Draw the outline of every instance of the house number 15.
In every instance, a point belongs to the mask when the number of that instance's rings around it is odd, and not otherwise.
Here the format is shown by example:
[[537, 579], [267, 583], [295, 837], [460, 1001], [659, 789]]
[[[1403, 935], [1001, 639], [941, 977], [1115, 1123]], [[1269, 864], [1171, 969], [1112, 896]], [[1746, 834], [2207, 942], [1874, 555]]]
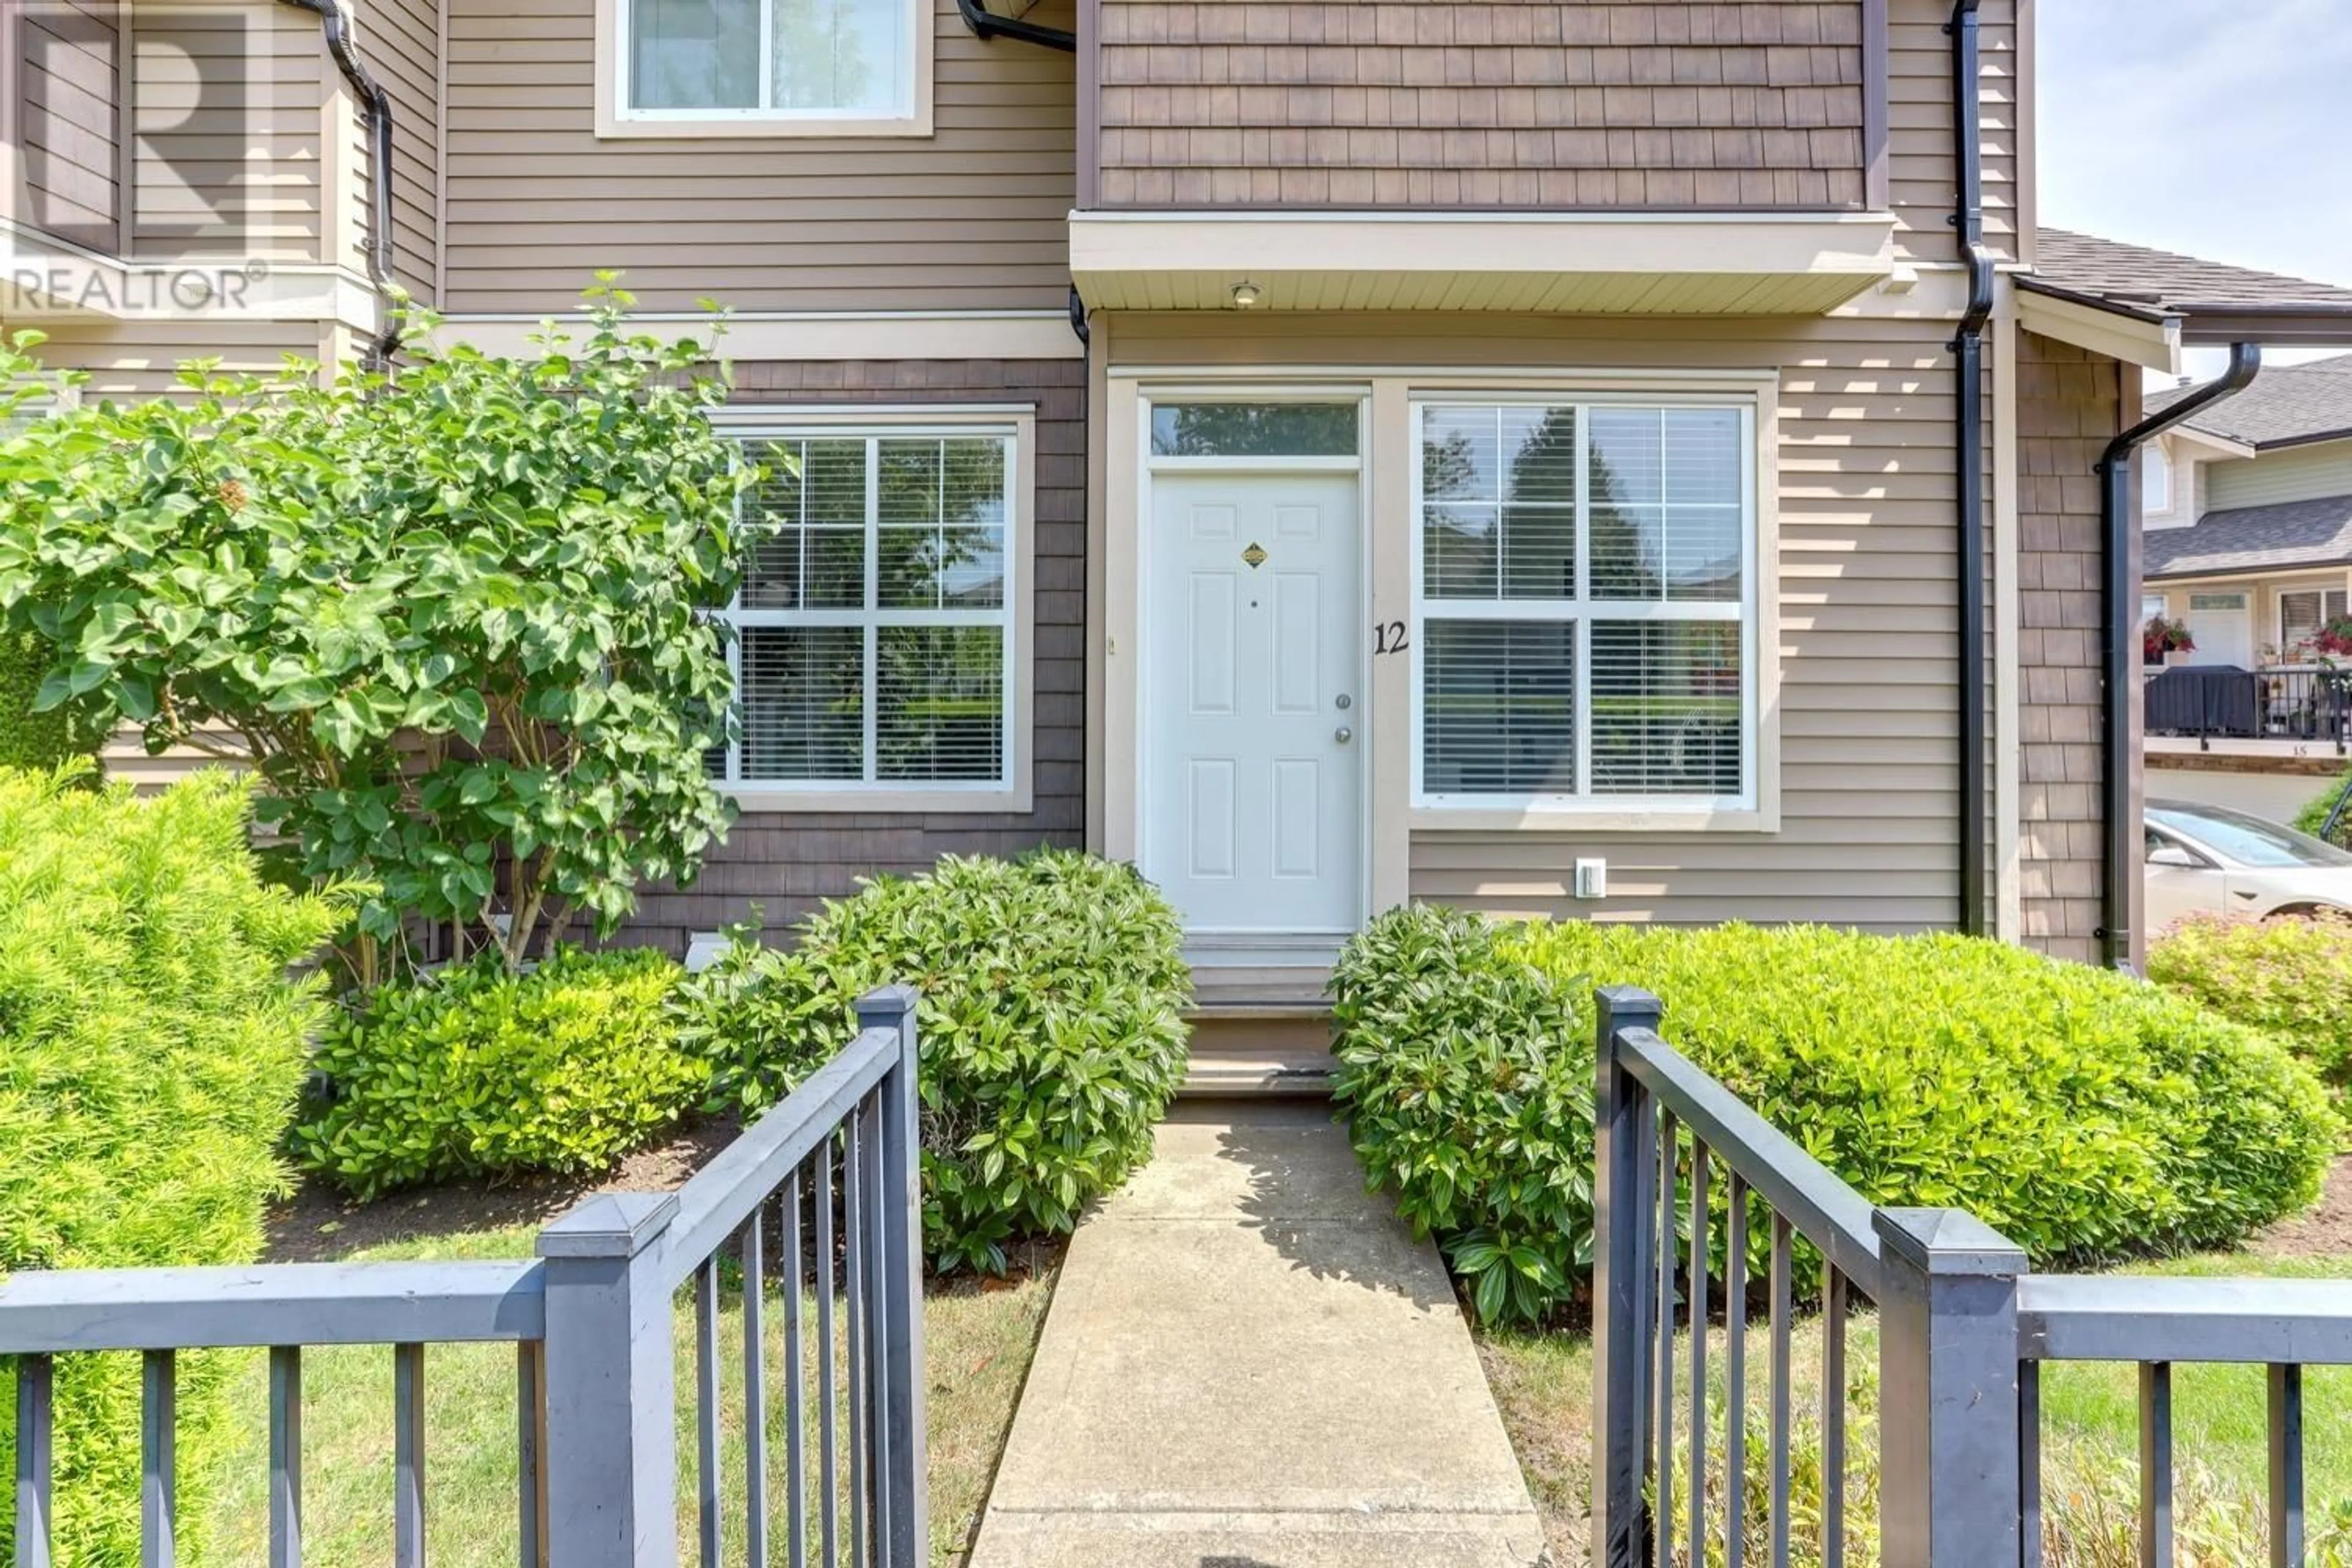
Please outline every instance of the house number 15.
[[1375, 655], [1388, 655], [1405, 651], [1409, 646], [1405, 621], [1401, 620], [1375, 623]]

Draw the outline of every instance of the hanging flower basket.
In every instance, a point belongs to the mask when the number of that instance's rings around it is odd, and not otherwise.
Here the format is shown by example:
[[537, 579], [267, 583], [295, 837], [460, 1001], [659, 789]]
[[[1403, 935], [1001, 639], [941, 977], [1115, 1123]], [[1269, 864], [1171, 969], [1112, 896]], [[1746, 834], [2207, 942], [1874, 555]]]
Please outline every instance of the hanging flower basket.
[[2327, 623], [2309, 639], [2306, 645], [2315, 654], [2327, 658], [2352, 658], [2352, 617], [2340, 617]]

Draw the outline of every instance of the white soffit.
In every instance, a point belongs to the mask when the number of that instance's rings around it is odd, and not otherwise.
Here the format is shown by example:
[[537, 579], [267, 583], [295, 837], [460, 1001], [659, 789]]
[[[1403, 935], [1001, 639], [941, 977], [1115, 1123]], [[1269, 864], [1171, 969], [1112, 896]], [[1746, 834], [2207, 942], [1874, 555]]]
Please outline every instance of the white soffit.
[[1889, 215], [1564, 214], [1422, 213], [1073, 213], [1070, 223], [1072, 278], [1088, 306], [1105, 310], [1231, 310], [1237, 285], [1254, 285], [1259, 310], [1455, 310], [1641, 315], [1822, 314], [1895, 276]]
[[2168, 375], [2183, 374], [2180, 322], [2176, 319], [2151, 321], [2025, 289], [2017, 290], [2019, 325], [2030, 331]]

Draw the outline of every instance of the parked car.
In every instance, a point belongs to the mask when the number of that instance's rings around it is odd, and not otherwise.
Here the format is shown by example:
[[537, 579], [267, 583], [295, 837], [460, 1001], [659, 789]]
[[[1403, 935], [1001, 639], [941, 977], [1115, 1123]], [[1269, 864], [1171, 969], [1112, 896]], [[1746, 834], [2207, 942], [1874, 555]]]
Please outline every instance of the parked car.
[[2333, 910], [2352, 913], [2352, 854], [2270, 819], [2217, 805], [2151, 799], [2146, 808], [2147, 921], [2149, 931], [2157, 932], [2192, 912], [2224, 911], [2256, 917]]

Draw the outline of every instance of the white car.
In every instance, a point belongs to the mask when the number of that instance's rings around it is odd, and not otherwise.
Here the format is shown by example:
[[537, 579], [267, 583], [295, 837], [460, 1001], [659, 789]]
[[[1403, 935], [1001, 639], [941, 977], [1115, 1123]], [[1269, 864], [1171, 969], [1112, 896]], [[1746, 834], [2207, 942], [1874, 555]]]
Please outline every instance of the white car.
[[2167, 800], [2149, 800], [2146, 809], [2146, 894], [2147, 931], [2158, 933], [2185, 916], [2204, 911], [2227, 912], [2255, 918], [2332, 910], [2352, 913], [2352, 854], [2282, 824], [2224, 807]]

